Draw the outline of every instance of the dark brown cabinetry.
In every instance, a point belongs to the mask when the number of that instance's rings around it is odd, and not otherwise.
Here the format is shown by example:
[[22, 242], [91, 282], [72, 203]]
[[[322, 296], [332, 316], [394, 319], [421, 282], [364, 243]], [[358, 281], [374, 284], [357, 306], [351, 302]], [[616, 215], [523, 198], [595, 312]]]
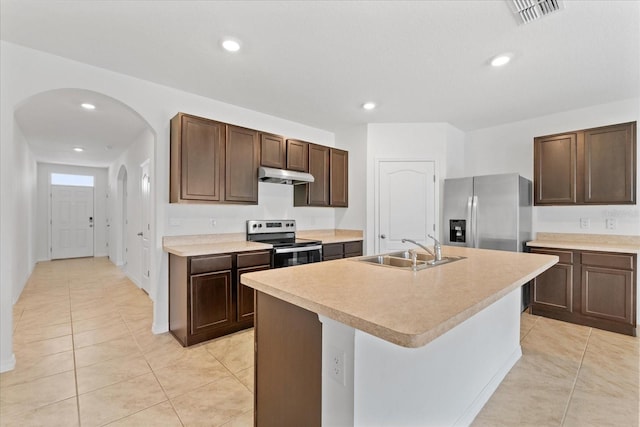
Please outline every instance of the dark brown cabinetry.
[[322, 326], [316, 314], [261, 292], [256, 292], [255, 365], [255, 425], [263, 427], [298, 426], [319, 427], [321, 423], [322, 405]]
[[224, 200], [223, 189], [224, 170], [225, 124], [201, 118], [180, 113], [171, 120], [171, 141], [170, 202], [218, 202]]
[[636, 160], [636, 122], [627, 123], [534, 138], [534, 184], [535, 190], [534, 201], [536, 205], [608, 204], [635, 204]]
[[286, 143], [286, 169], [304, 172], [309, 172], [309, 143], [302, 141], [289, 139]]
[[351, 242], [332, 243], [323, 245], [323, 261], [327, 261], [332, 260], [353, 257], [362, 256], [362, 241], [349, 241]]
[[240, 275], [246, 272], [268, 269], [270, 265], [270, 251], [262, 251], [237, 254], [228, 254], [182, 257], [169, 254], [169, 329], [183, 346], [188, 346], [253, 326], [253, 309], [254, 301], [253, 290], [240, 284]]
[[258, 204], [258, 173], [259, 155], [258, 132], [252, 130], [234, 126], [226, 125], [226, 147], [225, 156], [226, 160], [225, 189], [225, 201], [230, 202], [253, 204]]
[[315, 181], [309, 184], [299, 185], [294, 188], [294, 206], [315, 206], [348, 207], [348, 152], [346, 151], [314, 144], [308, 144], [309, 156], [309, 173], [314, 176]]
[[283, 137], [265, 133], [260, 133], [260, 166], [282, 169], [286, 169], [286, 145]]
[[636, 336], [635, 272], [636, 268], [636, 255], [627, 254], [581, 251], [558, 250], [543, 248], [534, 248], [531, 252], [550, 254], [559, 256], [560, 262], [534, 279], [533, 292], [532, 313], [562, 320]]
[[348, 207], [348, 152], [332, 148], [330, 150], [330, 172], [329, 183], [330, 205], [337, 207]]
[[235, 203], [258, 204], [258, 189], [257, 172], [259, 157], [258, 132], [202, 118], [179, 113], [171, 121], [170, 198], [171, 203]]

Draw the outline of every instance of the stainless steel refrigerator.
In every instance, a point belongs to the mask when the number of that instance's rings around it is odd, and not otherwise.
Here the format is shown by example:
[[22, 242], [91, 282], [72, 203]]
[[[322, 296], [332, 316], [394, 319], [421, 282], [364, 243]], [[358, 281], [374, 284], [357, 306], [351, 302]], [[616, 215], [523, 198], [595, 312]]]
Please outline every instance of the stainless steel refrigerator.
[[522, 252], [524, 242], [531, 240], [532, 220], [532, 182], [516, 174], [501, 174], [465, 178], [445, 179], [444, 185], [443, 228], [444, 244], [449, 245]]

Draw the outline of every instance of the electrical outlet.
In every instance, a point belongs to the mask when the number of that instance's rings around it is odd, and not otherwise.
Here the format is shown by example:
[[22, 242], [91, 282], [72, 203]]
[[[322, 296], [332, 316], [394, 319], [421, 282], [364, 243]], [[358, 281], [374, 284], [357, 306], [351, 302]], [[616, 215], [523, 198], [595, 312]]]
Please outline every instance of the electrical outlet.
[[214, 218], [210, 218], [209, 220], [211, 227], [216, 227], [216, 220]]
[[330, 377], [334, 379], [338, 383], [344, 386], [345, 384], [345, 380], [344, 363], [345, 355], [343, 351], [333, 346], [330, 346], [330, 351], [327, 370]]
[[591, 228], [590, 227], [590, 219], [588, 218], [580, 218], [580, 228], [585, 229]]
[[605, 221], [606, 229], [610, 229], [611, 230], [616, 229], [617, 225], [617, 221], [616, 218], [606, 218]]

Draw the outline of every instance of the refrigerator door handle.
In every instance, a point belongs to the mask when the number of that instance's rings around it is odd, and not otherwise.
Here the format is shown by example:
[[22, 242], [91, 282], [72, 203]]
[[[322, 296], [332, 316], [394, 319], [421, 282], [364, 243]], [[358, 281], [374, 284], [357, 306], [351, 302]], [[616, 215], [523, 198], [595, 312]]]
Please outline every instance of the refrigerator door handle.
[[476, 248], [479, 247], [478, 236], [478, 196], [473, 196], [472, 201], [472, 213], [471, 211], [472, 219], [472, 247]]
[[466, 214], [467, 232], [468, 243], [464, 246], [470, 247], [474, 247], [473, 234], [472, 214], [473, 208], [473, 197], [469, 195], [467, 202], [467, 210]]

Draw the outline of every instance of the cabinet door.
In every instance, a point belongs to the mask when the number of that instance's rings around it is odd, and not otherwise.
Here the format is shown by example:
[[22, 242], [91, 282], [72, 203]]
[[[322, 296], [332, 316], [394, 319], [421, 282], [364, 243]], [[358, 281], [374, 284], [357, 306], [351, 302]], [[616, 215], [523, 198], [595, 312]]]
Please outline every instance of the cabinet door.
[[535, 138], [534, 143], [534, 185], [535, 191], [534, 200], [535, 204], [571, 204], [576, 203], [577, 151], [577, 136], [574, 132], [569, 134]]
[[344, 245], [344, 256], [345, 258], [362, 256], [363, 252], [362, 247], [364, 242], [360, 241], [354, 241], [352, 242], [345, 242]]
[[286, 148], [284, 140], [281, 136], [273, 135], [264, 133], [260, 133], [260, 165], [262, 166], [283, 169], [286, 167]]
[[190, 281], [190, 334], [195, 335], [209, 332], [210, 330], [229, 326], [233, 322], [232, 303], [232, 297], [231, 290], [232, 280], [231, 271], [225, 271], [198, 275], [192, 275]]
[[581, 311], [583, 315], [621, 322], [628, 324], [634, 324], [633, 313], [633, 287], [634, 279], [632, 271], [588, 266], [582, 265], [581, 291], [582, 295], [582, 307]]
[[635, 143], [635, 122], [586, 130], [584, 134], [584, 199], [585, 203], [603, 204], [610, 203], [622, 204], [627, 203], [635, 203], [636, 162]]
[[309, 173], [314, 176], [314, 182], [308, 184], [308, 204], [314, 206], [329, 206], [329, 162], [330, 152], [329, 147], [322, 146], [314, 144], [309, 144]]
[[237, 202], [251, 204], [258, 204], [258, 133], [252, 130], [229, 125], [227, 125], [226, 144], [226, 151], [225, 200], [231, 202]]
[[309, 172], [309, 153], [308, 148], [309, 144], [306, 142], [294, 140], [287, 140], [286, 147], [286, 169], [304, 172]]
[[[181, 200], [208, 201], [223, 201], [222, 184], [224, 160], [224, 124], [209, 120], [181, 114], [172, 120], [171, 160], [172, 168], [171, 179], [172, 183], [171, 202], [177, 202]], [[178, 180], [180, 190], [178, 195]]]
[[573, 306], [572, 302], [573, 296], [573, 266], [568, 264], [556, 264], [538, 276], [534, 279], [533, 296], [533, 304], [540, 308], [549, 309], [556, 311], [573, 312]]
[[253, 288], [240, 284], [240, 278], [242, 274], [252, 272], [266, 270], [270, 269], [270, 265], [263, 265], [261, 266], [242, 268], [237, 268], [237, 275], [238, 291], [237, 300], [237, 322], [248, 321], [253, 321], [255, 308], [255, 291]]
[[338, 207], [348, 207], [348, 152], [332, 148], [330, 150], [330, 160], [329, 164], [330, 170], [330, 205]]

